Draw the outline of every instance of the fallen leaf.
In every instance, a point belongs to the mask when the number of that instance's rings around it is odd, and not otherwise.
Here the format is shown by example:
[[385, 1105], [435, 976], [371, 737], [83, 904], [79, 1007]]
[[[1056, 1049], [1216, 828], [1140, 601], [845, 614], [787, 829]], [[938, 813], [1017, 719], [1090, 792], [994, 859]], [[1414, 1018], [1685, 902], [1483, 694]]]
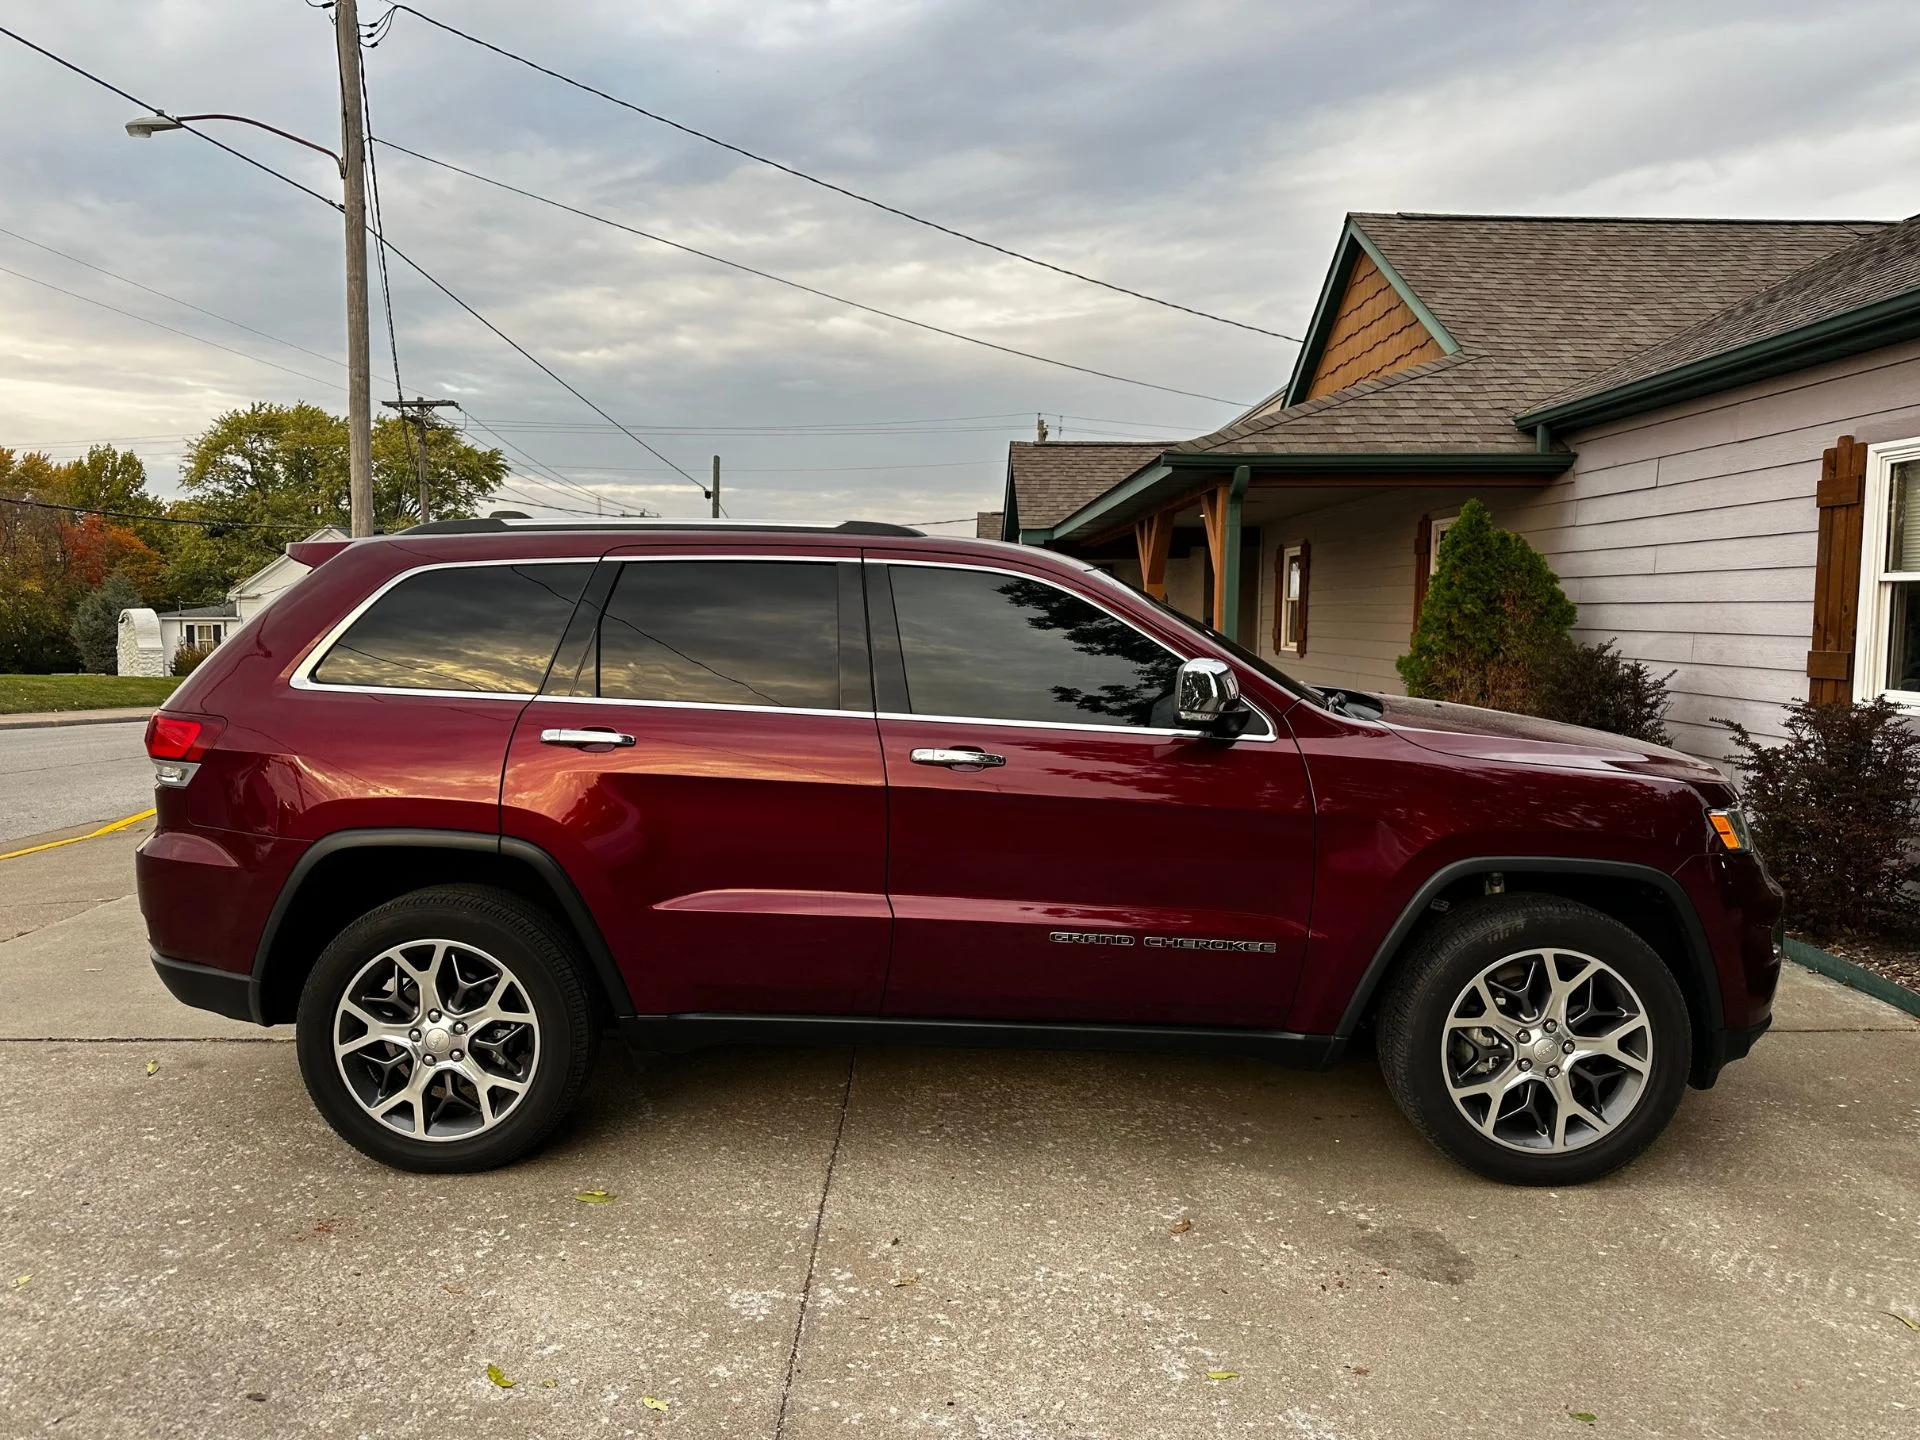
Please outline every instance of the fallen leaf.
[[596, 1189], [580, 1192], [574, 1197], [578, 1202], [595, 1205], [607, 1203], [616, 1198], [614, 1194], [603, 1189]]
[[669, 1402], [662, 1400], [650, 1395], [645, 1395], [642, 1401], [643, 1405], [650, 1409], [664, 1413], [670, 1409]]
[[1189, 1218], [1183, 1217], [1172, 1223], [1169, 1227], [1170, 1233], [1177, 1234], [1185, 1233], [1191, 1230], [1193, 1224]]
[[897, 1288], [911, 1285], [917, 1282], [919, 1276], [915, 1273], [891, 1280], [890, 1285]]
[[31, 1274], [23, 1274], [14, 1278], [12, 1283], [15, 1288], [25, 1287], [30, 1282], [32, 1278]]
[[1570, 1417], [1579, 1422], [1586, 1424], [1596, 1423], [1597, 1417], [1593, 1412], [1578, 1412], [1568, 1411]]
[[495, 1364], [490, 1363], [486, 1368], [486, 1374], [489, 1381], [497, 1387], [503, 1389], [510, 1389], [514, 1387], [515, 1382], [508, 1378], [502, 1370]]
[[1239, 1372], [1228, 1370], [1212, 1370], [1205, 1373], [1208, 1381], [1228, 1381], [1239, 1378]]
[[467, 1293], [465, 1287], [444, 1283], [440, 1286], [446, 1293], [458, 1295], [462, 1295]]
[[156, 1074], [160, 1067], [158, 1060], [150, 1060], [145, 1067], [145, 1073], [150, 1076]]
[[540, 1383], [543, 1388], [557, 1388], [557, 1382], [555, 1379], [548, 1378], [540, 1380]]
[[1884, 1313], [1897, 1320], [1911, 1330], [1920, 1332], [1920, 1323], [1906, 1315], [1886, 1310]]
[[1357, 1376], [1365, 1376], [1370, 1374], [1370, 1367], [1364, 1366], [1349, 1366], [1350, 1372]]
[[264, 1403], [270, 1398], [266, 1392], [258, 1391], [247, 1392], [245, 1398], [249, 1401], [259, 1403]]

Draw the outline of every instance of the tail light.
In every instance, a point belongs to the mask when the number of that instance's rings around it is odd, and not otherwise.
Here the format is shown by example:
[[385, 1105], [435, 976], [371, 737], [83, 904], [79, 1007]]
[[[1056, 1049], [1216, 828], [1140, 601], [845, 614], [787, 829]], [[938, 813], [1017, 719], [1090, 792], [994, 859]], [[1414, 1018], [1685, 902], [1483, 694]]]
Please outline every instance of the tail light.
[[144, 739], [145, 747], [154, 764], [157, 782], [162, 786], [183, 787], [192, 779], [199, 762], [218, 739], [225, 722], [217, 717], [181, 714], [157, 711], [150, 717]]

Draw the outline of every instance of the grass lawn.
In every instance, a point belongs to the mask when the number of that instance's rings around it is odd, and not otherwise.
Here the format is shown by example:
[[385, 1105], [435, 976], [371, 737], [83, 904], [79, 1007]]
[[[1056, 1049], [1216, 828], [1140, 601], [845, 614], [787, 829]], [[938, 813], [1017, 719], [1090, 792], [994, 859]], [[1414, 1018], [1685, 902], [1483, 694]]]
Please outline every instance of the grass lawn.
[[181, 682], [181, 677], [158, 678], [88, 674], [66, 675], [0, 675], [0, 714], [84, 710], [160, 705]]

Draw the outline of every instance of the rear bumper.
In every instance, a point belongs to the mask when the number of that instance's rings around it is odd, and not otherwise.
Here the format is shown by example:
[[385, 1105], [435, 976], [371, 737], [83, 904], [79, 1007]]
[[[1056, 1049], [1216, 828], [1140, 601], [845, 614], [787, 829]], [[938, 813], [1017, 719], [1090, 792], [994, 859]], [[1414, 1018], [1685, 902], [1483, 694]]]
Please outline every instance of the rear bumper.
[[237, 1020], [260, 1023], [253, 1011], [250, 976], [168, 957], [152, 951], [152, 960], [159, 977], [176, 999], [190, 1006], [214, 1012]]

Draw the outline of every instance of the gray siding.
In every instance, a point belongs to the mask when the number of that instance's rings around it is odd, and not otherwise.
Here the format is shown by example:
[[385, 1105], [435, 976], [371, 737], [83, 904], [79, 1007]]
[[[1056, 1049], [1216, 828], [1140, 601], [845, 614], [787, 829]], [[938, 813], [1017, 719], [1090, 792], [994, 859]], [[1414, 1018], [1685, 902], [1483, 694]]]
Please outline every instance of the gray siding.
[[[1872, 444], [1920, 434], [1920, 345], [1902, 345], [1565, 437], [1579, 458], [1567, 476], [1541, 491], [1494, 490], [1481, 495], [1500, 523], [1523, 533], [1546, 554], [1581, 611], [1576, 633], [1585, 641], [1615, 639], [1623, 653], [1673, 673], [1671, 727], [1682, 747], [1711, 756], [1725, 754], [1725, 731], [1712, 720], [1730, 717], [1767, 736], [1780, 735], [1780, 706], [1806, 695], [1805, 660], [1811, 621], [1820, 454], [1842, 433]], [[1466, 492], [1384, 491], [1294, 517], [1266, 536], [1261, 649], [1271, 653], [1272, 550], [1305, 537], [1313, 542], [1308, 655], [1283, 661], [1308, 681], [1399, 691], [1393, 660], [1405, 651], [1413, 615], [1413, 537], [1419, 514], [1455, 511]]]

